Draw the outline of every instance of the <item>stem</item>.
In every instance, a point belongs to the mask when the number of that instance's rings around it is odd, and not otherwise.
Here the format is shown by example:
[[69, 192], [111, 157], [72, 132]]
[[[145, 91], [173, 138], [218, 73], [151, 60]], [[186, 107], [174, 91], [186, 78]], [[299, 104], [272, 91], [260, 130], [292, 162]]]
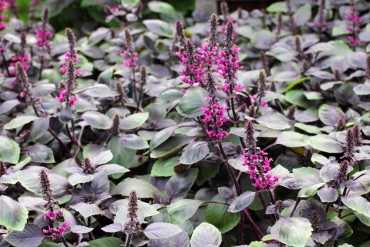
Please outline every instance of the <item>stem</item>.
[[143, 83], [141, 83], [140, 88], [139, 94], [139, 98], [137, 102], [137, 106], [136, 111], [139, 112], [139, 107], [142, 99], [143, 91]]
[[300, 198], [297, 198], [296, 202], [292, 211], [290, 215], [290, 217], [292, 217], [294, 213], [297, 208], [298, 205], [301, 200]]
[[7, 62], [3, 52], [2, 53], [2, 57], [5, 67], [5, 68], [7, 72], [8, 77], [10, 77], [10, 74]]
[[65, 247], [69, 247], [69, 246], [64, 237], [62, 235], [60, 238], [62, 242]]
[[135, 72], [135, 68], [132, 68], [132, 73], [133, 79], [132, 84], [133, 82], [133, 97], [135, 101], [137, 101], [136, 88], [136, 83]]
[[132, 238], [131, 234], [126, 234], [126, 238], [125, 247], [129, 247], [131, 243], [131, 238]]
[[42, 56], [40, 60], [40, 67], [38, 80], [41, 80], [42, 73], [44, 65], [44, 57]]

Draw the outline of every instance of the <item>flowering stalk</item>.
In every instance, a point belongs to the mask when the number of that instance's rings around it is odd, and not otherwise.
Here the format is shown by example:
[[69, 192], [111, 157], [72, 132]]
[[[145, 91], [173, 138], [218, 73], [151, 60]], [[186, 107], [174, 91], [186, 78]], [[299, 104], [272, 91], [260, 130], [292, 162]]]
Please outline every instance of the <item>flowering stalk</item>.
[[28, 63], [30, 60], [29, 56], [25, 53], [26, 44], [26, 35], [23, 31], [21, 34], [21, 39], [20, 50], [19, 50], [17, 55], [12, 58], [12, 63], [11, 61], [10, 65], [12, 69], [8, 72], [10, 72], [10, 75], [14, 76], [17, 78], [14, 82], [13, 81], [14, 87], [19, 79], [16, 68], [16, 63], [19, 62], [20, 62], [24, 70], [27, 71], [30, 67], [30, 65]]
[[146, 83], [147, 78], [147, 74], [145, 66], [142, 66], [140, 70], [140, 82], [139, 97], [137, 103], [137, 109], [136, 107], [137, 112], [139, 112], [139, 108], [142, 100], [143, 92], [143, 88]]
[[[43, 16], [41, 29], [37, 30], [35, 30], [37, 40], [37, 44], [40, 48], [42, 50], [46, 49], [48, 54], [50, 55], [50, 40], [48, 40], [52, 37], [52, 33], [51, 32], [47, 30], [48, 14], [48, 9], [47, 7], [44, 11]], [[44, 66], [44, 56], [42, 55], [40, 55], [40, 63], [39, 80], [41, 80], [42, 71]]]
[[353, 49], [360, 44], [360, 42], [358, 38], [358, 34], [361, 30], [359, 26], [360, 26], [362, 21], [361, 18], [356, 10], [354, 5], [354, 1], [352, 0], [351, 3], [351, 13], [346, 15], [345, 18], [347, 20], [348, 24], [346, 30], [349, 34], [349, 35], [347, 38], [350, 42], [352, 46]]
[[224, 41], [225, 45], [223, 49], [219, 54], [219, 57], [217, 71], [225, 80], [222, 90], [228, 94], [230, 100], [227, 105], [231, 105], [233, 116], [234, 121], [238, 120], [238, 117], [236, 113], [234, 103], [235, 93], [242, 90], [243, 88], [241, 84], [236, 84], [236, 74], [237, 70], [241, 69], [241, 67], [238, 63], [239, 59], [238, 53], [240, 49], [233, 43], [234, 35], [234, 26], [232, 21], [228, 21], [224, 37]]
[[293, 15], [294, 15], [291, 4], [291, 0], [288, 0], [286, 1], [287, 5], [287, 14], [288, 14], [291, 27], [292, 31], [294, 35], [297, 34], [297, 27], [295, 23]]
[[133, 234], [134, 235], [138, 234], [142, 231], [140, 223], [138, 220], [138, 216], [137, 214], [138, 208], [137, 195], [136, 191], [131, 191], [129, 197], [128, 209], [128, 213], [129, 221], [125, 224], [124, 229], [125, 234], [126, 232], [126, 241], [125, 246], [128, 247], [130, 246], [131, 239]]
[[[69, 60], [72, 60], [75, 65], [79, 62], [78, 56], [76, 51], [75, 48], [76, 44], [76, 40], [73, 31], [69, 28], [67, 28], [66, 31], [66, 35], [68, 40], [69, 46], [69, 51], [64, 55], [64, 59], [65, 63], [62, 66], [60, 70], [61, 73], [63, 74], [67, 73], [67, 65]], [[74, 74], [75, 76], [79, 76], [82, 74], [77, 70], [75, 68]]]
[[66, 102], [66, 107], [69, 108], [73, 105], [74, 105], [77, 100], [77, 98], [74, 94], [73, 92], [75, 87], [75, 67], [74, 63], [72, 59], [70, 59], [67, 63], [66, 78], [65, 82], [63, 84], [64, 88], [60, 93], [57, 99], [60, 103]]
[[18, 77], [21, 83], [21, 89], [20, 96], [21, 98], [25, 98], [26, 103], [27, 101], [27, 97], [29, 97], [31, 98], [31, 103], [33, 103], [32, 101], [33, 101], [31, 97], [32, 96], [31, 87], [28, 76], [27, 76], [26, 72], [23, 67], [22, 63], [18, 62], [16, 64], [16, 69]]
[[136, 63], [138, 59], [138, 57], [137, 59], [138, 54], [135, 50], [135, 46], [131, 35], [127, 27], [124, 31], [125, 35], [125, 40], [126, 50], [124, 50], [121, 54], [121, 56], [125, 57], [124, 66], [131, 69], [132, 77], [133, 97], [135, 101], [136, 103], [137, 101], [136, 82], [135, 73], [138, 68], [137, 64]]
[[3, 21], [8, 17], [5, 15], [3, 15], [3, 12], [5, 12], [7, 3], [6, 4], [6, 0], [0, 0], [0, 31], [5, 30], [7, 26], [5, 22]]
[[30, 17], [30, 26], [32, 26], [35, 20], [35, 14], [37, 6], [41, 6], [43, 4], [37, 0], [32, 0], [31, 4], [30, 5], [30, 11], [29, 9]]
[[247, 145], [243, 155], [243, 166], [247, 166], [247, 172], [250, 176], [253, 181], [253, 186], [258, 189], [271, 189], [278, 180], [278, 176], [273, 176], [267, 173], [271, 170], [270, 162], [271, 164], [272, 159], [268, 157], [268, 153], [263, 151], [256, 145], [256, 141], [254, 137], [254, 132], [253, 123], [250, 121], [247, 122], [246, 137], [246, 141]]
[[261, 106], [266, 107], [268, 106], [267, 101], [261, 99], [265, 96], [266, 88], [266, 81], [265, 72], [261, 70], [259, 74], [258, 85], [258, 90], [256, 94], [250, 96], [251, 106], [250, 104], [249, 111], [249, 116], [254, 117], [255, 117], [258, 115], [259, 109]]
[[210, 97], [206, 98], [206, 102], [208, 103], [207, 107], [202, 107], [202, 111], [204, 115], [204, 121], [208, 126], [206, 133], [210, 138], [216, 137], [220, 141], [228, 135], [227, 131], [223, 130], [223, 126], [229, 119], [225, 115], [227, 108], [220, 105], [217, 98], [215, 94], [214, 82], [211, 73], [208, 73], [208, 79], [207, 77], [208, 85], [208, 90], [210, 94]]
[[[66, 247], [67, 245], [64, 239], [64, 234], [66, 233], [66, 229], [71, 225], [71, 223], [64, 221], [63, 210], [56, 210], [56, 206], [59, 206], [58, 202], [54, 199], [51, 187], [49, 176], [45, 170], [41, 170], [39, 174], [40, 178], [41, 192], [46, 203], [43, 207], [48, 211], [44, 215], [44, 219], [49, 221], [49, 224], [47, 228], [42, 230], [44, 234], [50, 235], [53, 241], [60, 237]], [[63, 221], [61, 225], [59, 221]]]

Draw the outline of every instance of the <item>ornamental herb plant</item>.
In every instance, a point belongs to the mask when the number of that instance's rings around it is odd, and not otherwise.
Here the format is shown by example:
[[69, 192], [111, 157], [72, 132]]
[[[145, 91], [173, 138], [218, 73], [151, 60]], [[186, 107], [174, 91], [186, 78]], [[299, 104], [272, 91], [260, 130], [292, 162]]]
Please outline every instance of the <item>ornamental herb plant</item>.
[[266, 8], [247, 11], [241, 7], [233, 12], [225, 0], [219, 4], [220, 13], [211, 13], [198, 8], [189, 14], [181, 3], [168, 1], [111, 0], [103, 1], [32, 1], [26, 4], [21, 1], [0, 0], [0, 246], [8, 247], [87, 246], [125, 247], [136, 246], [189, 246], [193, 247], [216, 246], [326, 247], [369, 246], [370, 208], [370, 114], [370, 26], [369, 3], [364, 0], [277, 1]]

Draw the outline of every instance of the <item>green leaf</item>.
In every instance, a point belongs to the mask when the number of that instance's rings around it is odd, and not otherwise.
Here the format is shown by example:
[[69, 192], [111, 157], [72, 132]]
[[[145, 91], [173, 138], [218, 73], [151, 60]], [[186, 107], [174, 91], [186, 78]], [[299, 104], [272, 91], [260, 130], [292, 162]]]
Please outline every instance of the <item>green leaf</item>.
[[113, 237], [105, 237], [107, 238], [103, 238], [91, 241], [88, 244], [89, 247], [103, 247], [101, 246], [108, 247], [115, 247], [123, 245], [124, 243], [121, 239]]
[[[227, 211], [228, 207], [228, 206], [220, 204], [219, 204], [212, 203], [207, 206], [206, 210], [205, 221], [217, 227], [221, 232], [223, 234], [233, 229], [238, 223], [240, 219], [240, 215], [238, 214], [231, 213]], [[211, 201], [225, 202], [228, 200], [227, 199], [220, 196], [221, 195], [216, 195]]]
[[176, 108], [179, 114], [186, 117], [191, 118], [195, 118], [202, 115], [202, 113], [201, 108], [206, 106], [205, 98], [207, 97], [207, 92], [203, 89], [199, 87], [194, 87], [196, 88], [192, 88], [188, 89], [180, 101], [177, 107]]
[[301, 147], [309, 145], [310, 141], [310, 137], [293, 131], [283, 131], [278, 137], [276, 141], [277, 144], [280, 144], [287, 147]]
[[220, 246], [222, 242], [222, 237], [221, 233], [214, 225], [204, 222], [198, 226], [194, 229], [190, 242], [192, 247], [203, 247], [210, 246], [214, 247], [216, 246]]
[[146, 228], [143, 232], [149, 239], [159, 239], [168, 238], [173, 236], [183, 231], [182, 230], [180, 227], [169, 223], [159, 222], [154, 222], [156, 223], [152, 223], [148, 226]]
[[308, 77], [304, 77], [299, 79], [298, 79], [292, 82], [285, 88], [285, 92], [289, 92], [291, 90], [296, 86], [303, 83], [304, 82], [309, 80], [309, 78]]
[[161, 1], [150, 1], [148, 4], [149, 9], [153, 12], [157, 13], [166, 14], [174, 14], [176, 12], [172, 5], [169, 4]]
[[299, 106], [303, 108], [308, 108], [310, 107], [312, 103], [308, 101], [304, 94], [304, 91], [302, 90], [291, 90], [285, 94], [285, 99], [290, 103], [294, 105]]
[[329, 136], [325, 135], [316, 135], [311, 138], [311, 141], [310, 146], [315, 149], [321, 151], [329, 153], [342, 153], [343, 151], [343, 149], [341, 145], [338, 141], [331, 139]]
[[176, 130], [177, 126], [172, 126], [167, 128], [166, 128], [156, 133], [150, 143], [150, 149], [153, 149], [157, 147], [170, 138], [174, 131]]
[[185, 199], [181, 199], [174, 202], [167, 206], [167, 210], [169, 214], [171, 221], [171, 223], [176, 224], [178, 225], [183, 223], [186, 220], [191, 218], [197, 211], [200, 206], [203, 202], [199, 200]]
[[39, 117], [33, 116], [18, 116], [10, 121], [10, 122], [5, 125], [4, 124], [4, 129], [9, 130], [18, 128], [33, 121]]
[[308, 219], [301, 217], [281, 217], [271, 228], [271, 233], [274, 238], [279, 241], [290, 246], [297, 247], [304, 247], [311, 236], [313, 230], [310, 223]]
[[143, 23], [147, 28], [150, 31], [158, 35], [163, 36], [168, 38], [172, 38], [175, 34], [174, 28], [169, 24], [168, 23], [161, 20], [152, 19], [150, 20], [144, 20]]
[[136, 191], [138, 199], [139, 198], [153, 198], [154, 194], [158, 194], [160, 193], [158, 189], [149, 183], [145, 181], [135, 178], [127, 178], [121, 182], [113, 189], [112, 194], [115, 195], [119, 194], [125, 196], [129, 196], [130, 192], [134, 190]]
[[343, 196], [341, 199], [344, 204], [349, 208], [367, 217], [370, 217], [370, 202], [365, 199], [364, 197], [354, 194], [349, 194], [351, 195]]
[[310, 21], [312, 15], [311, 6], [310, 4], [303, 4], [298, 10], [294, 12], [293, 18], [296, 25], [298, 26], [302, 26], [306, 24]]
[[295, 123], [294, 127], [295, 127], [304, 131], [310, 134], [320, 134], [321, 132], [320, 128], [316, 126], [312, 125], [310, 125], [302, 123]]
[[299, 191], [298, 196], [300, 198], [306, 198], [312, 196], [316, 194], [318, 189], [324, 185], [326, 183], [318, 183], [320, 184], [316, 184], [306, 187], [303, 188]]
[[13, 246], [20, 247], [36, 247], [40, 246], [40, 245], [45, 237], [46, 237], [38, 226], [33, 224], [26, 224], [23, 230], [24, 231], [14, 231], [9, 234], [6, 238], [6, 241], [13, 245]]
[[271, 13], [280, 12], [284, 13], [287, 12], [287, 6], [286, 2], [282, 1], [280, 2], [276, 2], [270, 5], [266, 10]]
[[249, 206], [253, 201], [255, 196], [255, 192], [248, 191], [246, 192], [245, 192], [233, 200], [233, 201], [229, 207], [228, 211], [232, 213], [236, 213], [241, 211]]
[[148, 118], [149, 117], [149, 113], [147, 112], [143, 113], [139, 113], [133, 114], [121, 120], [120, 125], [120, 129], [127, 130], [129, 130], [137, 128], [144, 124]]
[[147, 142], [142, 138], [134, 134], [128, 134], [120, 136], [120, 142], [123, 147], [132, 149], [137, 150], [145, 149], [149, 148], [149, 146]]
[[174, 168], [178, 165], [180, 164], [180, 160], [179, 156], [173, 156], [171, 157], [166, 159], [162, 159], [158, 160], [154, 163], [152, 168], [151, 171], [151, 176], [156, 177], [169, 177], [175, 174]]
[[291, 128], [291, 124], [290, 126], [289, 121], [286, 117], [279, 113], [269, 113], [258, 118], [257, 121], [260, 124], [268, 128], [276, 130], [282, 130], [286, 129]]
[[118, 94], [107, 85], [103, 84], [95, 84], [95, 85], [85, 88], [76, 92], [76, 93], [80, 93], [82, 92], [87, 95], [91, 97], [95, 97], [99, 98], [106, 97], [114, 97], [118, 95]]
[[321, 105], [318, 111], [319, 117], [321, 121], [322, 122], [327, 125], [330, 126], [335, 126], [337, 125], [339, 120], [344, 117], [344, 114], [340, 108], [330, 105], [326, 104], [322, 104], [324, 105]]
[[99, 129], [110, 129], [112, 125], [112, 120], [107, 116], [101, 113], [94, 111], [87, 111], [89, 112], [85, 112], [81, 117], [88, 125], [94, 128]]
[[207, 156], [209, 152], [208, 143], [204, 141], [197, 141], [189, 144], [184, 150], [182, 154], [180, 159], [180, 163], [183, 164], [190, 165], [202, 160]]
[[0, 195], [0, 225], [1, 225], [5, 226], [8, 230], [12, 230], [21, 231], [24, 229], [25, 225], [27, 222], [28, 214], [28, 210], [16, 201], [4, 195]]
[[54, 163], [55, 161], [53, 151], [47, 146], [38, 143], [29, 147], [28, 153], [31, 158], [32, 161], [38, 163]]
[[0, 136], [0, 160], [4, 162], [8, 162], [9, 163], [14, 164], [18, 163], [20, 155], [20, 148], [18, 143], [4, 136]]

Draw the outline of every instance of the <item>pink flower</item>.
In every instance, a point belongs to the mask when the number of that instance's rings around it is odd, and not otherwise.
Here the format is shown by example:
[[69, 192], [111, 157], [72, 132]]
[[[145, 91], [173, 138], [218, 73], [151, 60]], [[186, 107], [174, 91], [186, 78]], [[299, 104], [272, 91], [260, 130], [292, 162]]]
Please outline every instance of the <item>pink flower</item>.
[[45, 214], [45, 218], [47, 219], [51, 219], [49, 220], [55, 221], [56, 219], [57, 214], [53, 211], [49, 211]]

